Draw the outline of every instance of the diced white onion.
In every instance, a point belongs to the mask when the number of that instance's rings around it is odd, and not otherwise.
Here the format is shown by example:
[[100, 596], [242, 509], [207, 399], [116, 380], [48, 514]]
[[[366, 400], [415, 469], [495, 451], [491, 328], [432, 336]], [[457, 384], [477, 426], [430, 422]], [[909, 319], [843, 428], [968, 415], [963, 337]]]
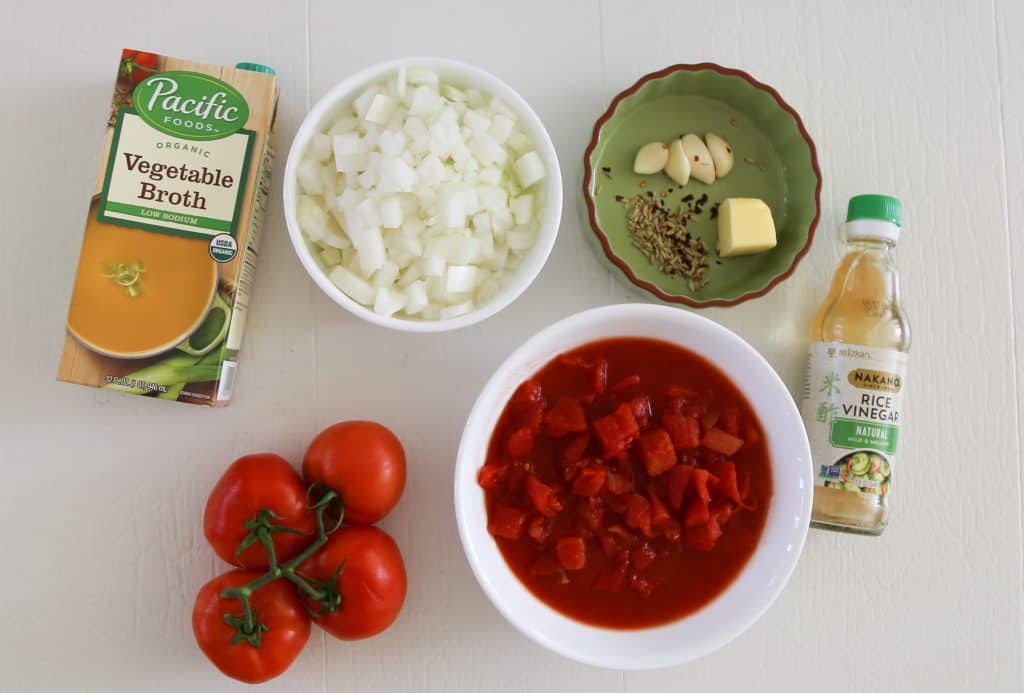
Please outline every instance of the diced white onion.
[[439, 79], [438, 74], [428, 69], [419, 69], [415, 68], [407, 70], [407, 79], [410, 84], [419, 85], [423, 84], [435, 86], [439, 85]]
[[355, 130], [359, 124], [359, 119], [354, 115], [346, 115], [337, 118], [325, 134], [331, 136], [341, 134]]
[[526, 154], [532, 147], [532, 143], [528, 137], [523, 133], [519, 131], [512, 131], [505, 143], [518, 155]]
[[387, 123], [390, 119], [396, 109], [397, 103], [394, 99], [385, 94], [377, 94], [373, 98], [367, 110], [365, 119], [370, 122], [381, 124]]
[[476, 89], [445, 83], [432, 70], [403, 66], [389, 79], [365, 88], [352, 103], [314, 135], [296, 173], [300, 189], [295, 216], [333, 283], [359, 303], [381, 315], [430, 320], [449, 319], [466, 314], [497, 296], [508, 276], [535, 243], [543, 198], [533, 186], [544, 178], [547, 171], [530, 138], [523, 133], [517, 114], [501, 101]]
[[330, 280], [341, 290], [359, 303], [365, 305], [369, 305], [374, 302], [375, 296], [375, 292], [371, 284], [358, 276], [344, 267], [340, 266], [336, 266], [331, 271], [329, 275]]
[[403, 292], [395, 291], [389, 288], [377, 288], [373, 308], [374, 312], [384, 316], [390, 316], [402, 309], [405, 303], [405, 296]]
[[405, 295], [406, 299], [404, 308], [406, 313], [410, 315], [415, 315], [423, 310], [428, 305], [429, 301], [426, 288], [426, 283], [422, 280], [415, 280], [405, 288]]
[[533, 215], [533, 196], [529, 194], [523, 194], [512, 200], [509, 206], [514, 218], [516, 224], [521, 225], [527, 224], [531, 219]]
[[332, 247], [326, 247], [320, 251], [319, 256], [326, 267], [330, 268], [341, 263], [342, 259], [342, 255], [339, 249]]
[[377, 94], [381, 93], [382, 89], [379, 85], [371, 85], [358, 96], [353, 103], [353, 108], [358, 119], [365, 119], [368, 110], [374, 98]]
[[473, 309], [474, 305], [472, 300], [468, 300], [468, 301], [440, 309], [440, 319], [444, 320], [453, 318], [470, 313]]
[[412, 101], [409, 108], [409, 112], [414, 115], [432, 115], [440, 106], [440, 98], [437, 91], [427, 86], [419, 86], [413, 92]]
[[446, 283], [446, 291], [449, 293], [467, 293], [472, 292], [476, 285], [477, 278], [479, 271], [477, 267], [469, 265], [452, 265], [447, 268]]
[[517, 226], [516, 228], [507, 232], [506, 237], [507, 244], [510, 250], [517, 251], [525, 250], [532, 246], [534, 239], [534, 232], [529, 228]]
[[498, 113], [491, 121], [489, 128], [489, 133], [498, 143], [505, 143], [512, 131], [515, 125], [515, 121], [507, 115]]
[[496, 185], [500, 182], [502, 174], [501, 169], [493, 165], [482, 168], [479, 172], [478, 178], [479, 182], [489, 185]]
[[546, 175], [546, 171], [543, 163], [538, 154], [534, 151], [525, 154], [515, 162], [515, 170], [521, 184], [524, 189], [543, 179]]
[[369, 277], [386, 262], [386, 251], [384, 247], [380, 227], [358, 227], [353, 230], [349, 230], [349, 234], [357, 253], [358, 264], [364, 276]]
[[320, 171], [322, 167], [315, 159], [306, 159], [301, 162], [297, 168], [297, 177], [300, 185], [305, 193], [309, 195], [322, 195], [324, 191], [322, 179]]
[[400, 271], [398, 264], [390, 260], [388, 260], [377, 270], [373, 277], [372, 282], [373, 286], [379, 288], [388, 288], [393, 287], [398, 276]]
[[463, 116], [463, 122], [473, 131], [485, 132], [491, 127], [491, 119], [477, 110], [467, 110]]
[[401, 226], [403, 219], [402, 203], [396, 195], [390, 195], [380, 198], [377, 203], [378, 213], [381, 224], [384, 228], [395, 229]]
[[328, 135], [324, 133], [315, 133], [311, 139], [309, 153], [315, 160], [323, 162], [330, 158], [332, 151], [332, 138]]

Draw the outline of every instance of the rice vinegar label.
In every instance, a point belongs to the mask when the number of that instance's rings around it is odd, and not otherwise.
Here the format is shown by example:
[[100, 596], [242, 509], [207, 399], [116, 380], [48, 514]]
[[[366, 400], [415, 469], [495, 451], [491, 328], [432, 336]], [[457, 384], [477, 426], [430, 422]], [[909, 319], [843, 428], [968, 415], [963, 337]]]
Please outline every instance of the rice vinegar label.
[[810, 345], [807, 374], [801, 408], [815, 466], [815, 482], [817, 486], [833, 487], [855, 492], [883, 495], [889, 493], [902, 422], [902, 407], [907, 354], [895, 350], [829, 342], [815, 342]]
[[[245, 98], [233, 86], [211, 76], [183, 70], [157, 73], [138, 84], [133, 91], [132, 107], [122, 109], [117, 117], [98, 215], [101, 221], [175, 235], [211, 239], [223, 234], [233, 236], [236, 230], [254, 133], [243, 128], [250, 115]], [[220, 263], [231, 259], [223, 256], [232, 243], [211, 243], [211, 256]]]

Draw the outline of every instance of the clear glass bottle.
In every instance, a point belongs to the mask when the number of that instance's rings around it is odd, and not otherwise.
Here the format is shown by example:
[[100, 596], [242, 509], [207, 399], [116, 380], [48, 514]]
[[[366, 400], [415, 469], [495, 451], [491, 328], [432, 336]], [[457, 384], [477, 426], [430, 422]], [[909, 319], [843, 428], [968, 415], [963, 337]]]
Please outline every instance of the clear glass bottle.
[[888, 521], [888, 506], [903, 416], [906, 358], [910, 345], [910, 325], [901, 303], [900, 280], [895, 261], [895, 247], [902, 226], [902, 205], [897, 198], [880, 195], [861, 195], [850, 199], [844, 233], [849, 248], [833, 277], [828, 293], [811, 322], [807, 378], [801, 408], [811, 447], [815, 480], [812, 525], [875, 535], [883, 533]]

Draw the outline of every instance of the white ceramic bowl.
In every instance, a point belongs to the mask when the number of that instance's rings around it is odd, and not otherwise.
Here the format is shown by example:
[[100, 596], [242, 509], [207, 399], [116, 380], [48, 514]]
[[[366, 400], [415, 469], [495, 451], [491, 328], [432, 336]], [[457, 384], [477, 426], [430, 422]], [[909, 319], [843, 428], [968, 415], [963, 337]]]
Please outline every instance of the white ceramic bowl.
[[[303, 267], [320, 288], [337, 304], [369, 322], [399, 330], [417, 332], [437, 332], [461, 328], [478, 322], [496, 313], [514, 301], [532, 283], [543, 267], [555, 242], [561, 217], [562, 197], [562, 180], [556, 152], [549, 136], [538, 116], [518, 93], [495, 76], [481, 69], [456, 60], [424, 57], [414, 57], [380, 63], [347, 78], [329, 90], [312, 108], [303, 121], [292, 143], [285, 167], [283, 189], [285, 221], [292, 243]], [[296, 170], [314, 134], [322, 131], [339, 110], [349, 105], [365, 87], [393, 76], [401, 65], [433, 69], [445, 80], [459, 87], [475, 87], [500, 99], [519, 115], [521, 126], [533, 142], [547, 169], [547, 174], [538, 193], [541, 203], [538, 237], [512, 276], [495, 296], [469, 313], [448, 320], [426, 321], [407, 318], [382, 316], [352, 299], [330, 281], [320, 260], [312, 251], [309, 243], [300, 230], [296, 216], [298, 189]]]
[[[465, 552], [479, 583], [495, 606], [513, 625], [540, 644], [560, 654], [591, 665], [617, 669], [649, 669], [677, 664], [705, 655], [731, 641], [755, 623], [781, 592], [801, 553], [809, 522], [813, 487], [809, 445], [799, 413], [784, 383], [758, 352], [731, 331], [698, 315], [672, 307], [641, 304], [606, 306], [577, 314], [552, 325], [529, 340], [504, 361], [483, 389], [470, 414], [461, 442], [455, 472], [455, 505], [458, 527]], [[504, 406], [517, 387], [556, 355], [594, 340], [619, 336], [647, 337], [670, 341], [701, 354], [727, 374], [746, 396], [760, 420], [768, 438], [774, 491], [764, 530], [753, 555], [736, 580], [712, 602], [695, 613], [666, 625], [636, 630], [613, 630], [580, 623], [554, 610], [533, 596], [508, 567], [488, 530], [483, 493], [476, 480], [495, 426]]]

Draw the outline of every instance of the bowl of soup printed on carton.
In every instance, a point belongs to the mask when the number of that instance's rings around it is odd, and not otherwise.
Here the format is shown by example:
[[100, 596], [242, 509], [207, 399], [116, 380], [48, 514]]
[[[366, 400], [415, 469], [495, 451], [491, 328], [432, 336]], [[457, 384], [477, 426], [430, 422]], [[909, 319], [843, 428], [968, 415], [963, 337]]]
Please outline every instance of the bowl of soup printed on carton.
[[88, 211], [67, 320], [67, 332], [58, 371], [59, 380], [163, 399], [210, 405], [225, 405], [231, 398], [269, 182], [277, 82], [271, 68], [242, 62], [234, 70], [125, 48], [118, 68], [98, 175]]

